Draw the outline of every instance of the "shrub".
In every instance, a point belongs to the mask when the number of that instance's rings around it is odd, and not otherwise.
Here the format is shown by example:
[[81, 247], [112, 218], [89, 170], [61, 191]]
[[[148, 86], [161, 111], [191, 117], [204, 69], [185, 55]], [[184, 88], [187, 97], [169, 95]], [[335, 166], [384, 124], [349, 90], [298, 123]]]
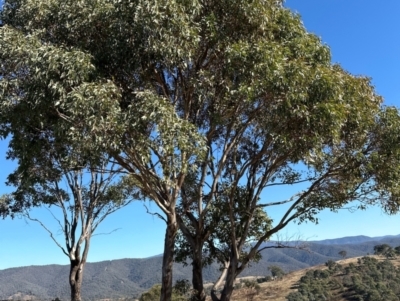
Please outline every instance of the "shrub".
[[280, 278], [284, 276], [285, 274], [285, 273], [280, 267], [273, 265], [271, 266], [269, 266], [268, 269], [271, 273], [273, 277]]

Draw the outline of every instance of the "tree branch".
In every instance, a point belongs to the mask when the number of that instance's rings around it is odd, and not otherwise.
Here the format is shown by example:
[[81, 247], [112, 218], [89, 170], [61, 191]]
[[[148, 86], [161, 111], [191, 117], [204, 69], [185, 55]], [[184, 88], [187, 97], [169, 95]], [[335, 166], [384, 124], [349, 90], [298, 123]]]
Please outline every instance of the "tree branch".
[[151, 215], [155, 216], [161, 219], [166, 223], [167, 223], [167, 221], [163, 216], [158, 213], [154, 212], [150, 212], [148, 208], [145, 204], [143, 204], [146, 209], [146, 212]]
[[117, 228], [109, 232], [98, 233], [91, 235], [92, 237], [102, 235], [109, 235], [117, 231], [123, 229], [121, 228]]
[[62, 251], [67, 257], [70, 257], [68, 253], [66, 251], [61, 245], [55, 238], [52, 231], [51, 231], [39, 220], [35, 218], [32, 218], [27, 211], [24, 213], [24, 217], [25, 216], [30, 220], [38, 223], [49, 233], [51, 238], [55, 243]]

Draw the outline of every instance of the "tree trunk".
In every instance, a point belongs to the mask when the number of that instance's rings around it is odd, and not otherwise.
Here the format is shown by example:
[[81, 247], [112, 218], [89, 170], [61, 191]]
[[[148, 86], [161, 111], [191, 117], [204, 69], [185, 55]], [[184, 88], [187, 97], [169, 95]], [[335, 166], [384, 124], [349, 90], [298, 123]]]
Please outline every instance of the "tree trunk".
[[70, 260], [70, 271], [69, 280], [71, 292], [71, 301], [81, 301], [81, 287], [82, 283], [83, 265], [79, 260]]
[[202, 272], [203, 268], [203, 254], [204, 240], [208, 235], [199, 229], [199, 225], [197, 224], [194, 225], [196, 229], [195, 235], [192, 234], [183, 222], [182, 218], [178, 214], [177, 218], [178, 224], [183, 235], [190, 246], [192, 258], [192, 284], [194, 292], [193, 300], [198, 301], [205, 301], [206, 297], [204, 290], [203, 276]]
[[163, 261], [162, 270], [162, 283], [160, 301], [171, 301], [172, 291], [173, 266], [174, 247], [175, 245], [175, 238], [177, 233], [178, 227], [175, 215], [175, 211], [173, 215], [168, 216], [164, 247]]
[[227, 272], [227, 275], [225, 281], [224, 288], [221, 294], [220, 301], [230, 301], [234, 288], [234, 283], [237, 276], [236, 272], [237, 268], [237, 260], [233, 259], [231, 259]]
[[225, 278], [227, 274], [227, 271], [229, 266], [229, 262], [226, 262], [225, 261], [223, 270], [220, 276], [213, 286], [211, 291], [211, 295], [212, 301], [220, 301], [220, 297], [219, 299], [217, 295], [216, 296], [216, 291], [220, 285], [221, 285]]
[[220, 301], [229, 301], [231, 300], [231, 296], [233, 292], [234, 288], [234, 285], [235, 277], [228, 272], [225, 283], [224, 288], [221, 294]]
[[202, 260], [202, 246], [201, 244], [199, 249], [198, 247], [193, 253], [192, 270], [192, 282], [193, 288], [195, 292], [194, 300], [197, 301], [205, 301], [206, 297], [204, 290], [203, 281], [203, 276], [202, 271], [203, 267]]

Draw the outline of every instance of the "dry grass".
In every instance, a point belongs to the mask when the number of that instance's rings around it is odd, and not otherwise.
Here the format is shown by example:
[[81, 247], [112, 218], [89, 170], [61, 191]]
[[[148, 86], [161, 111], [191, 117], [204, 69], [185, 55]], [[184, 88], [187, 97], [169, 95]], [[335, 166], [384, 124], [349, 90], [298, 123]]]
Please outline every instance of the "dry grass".
[[[257, 295], [253, 294], [254, 292], [244, 288], [234, 291], [232, 301], [285, 301], [287, 295], [291, 292], [296, 290], [296, 284], [299, 280], [308, 270], [319, 269], [325, 269], [327, 268], [324, 264], [296, 271], [289, 273], [279, 280], [268, 282], [261, 283], [259, 284], [261, 288]], [[336, 261], [338, 263], [345, 266], [351, 263], [356, 263], [358, 258], [362, 257], [355, 257]], [[400, 266], [400, 259], [396, 259], [391, 261], [396, 267]], [[380, 260], [384, 260], [384, 258], [376, 256], [371, 256]], [[256, 277], [246, 277], [242, 279], [256, 279]], [[208, 301], [212, 299], [207, 299]]]

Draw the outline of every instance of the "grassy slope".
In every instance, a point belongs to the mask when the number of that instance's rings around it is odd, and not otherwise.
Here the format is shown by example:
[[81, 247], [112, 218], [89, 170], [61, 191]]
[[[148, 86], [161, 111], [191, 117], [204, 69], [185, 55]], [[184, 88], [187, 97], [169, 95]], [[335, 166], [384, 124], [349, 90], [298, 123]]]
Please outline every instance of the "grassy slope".
[[[260, 283], [261, 291], [260, 289], [259, 294], [254, 296], [254, 299], [248, 299], [255, 301], [286, 301], [286, 296], [291, 292], [296, 291], [296, 285], [300, 278], [305, 275], [307, 271], [312, 270], [318, 269], [322, 270], [328, 268], [323, 264], [292, 272], [287, 274], [280, 280], [270, 282]], [[250, 291], [243, 289], [235, 290], [232, 301], [247, 301], [249, 296]], [[344, 266], [346, 266], [352, 263], [356, 264], [359, 257], [350, 258], [336, 261], [338, 263]], [[400, 258], [391, 261], [396, 267], [400, 267]], [[383, 260], [385, 258], [371, 255], [379, 260]], [[255, 277], [245, 277], [247, 278], [251, 278], [255, 279]], [[346, 301], [344, 298], [339, 301]]]

